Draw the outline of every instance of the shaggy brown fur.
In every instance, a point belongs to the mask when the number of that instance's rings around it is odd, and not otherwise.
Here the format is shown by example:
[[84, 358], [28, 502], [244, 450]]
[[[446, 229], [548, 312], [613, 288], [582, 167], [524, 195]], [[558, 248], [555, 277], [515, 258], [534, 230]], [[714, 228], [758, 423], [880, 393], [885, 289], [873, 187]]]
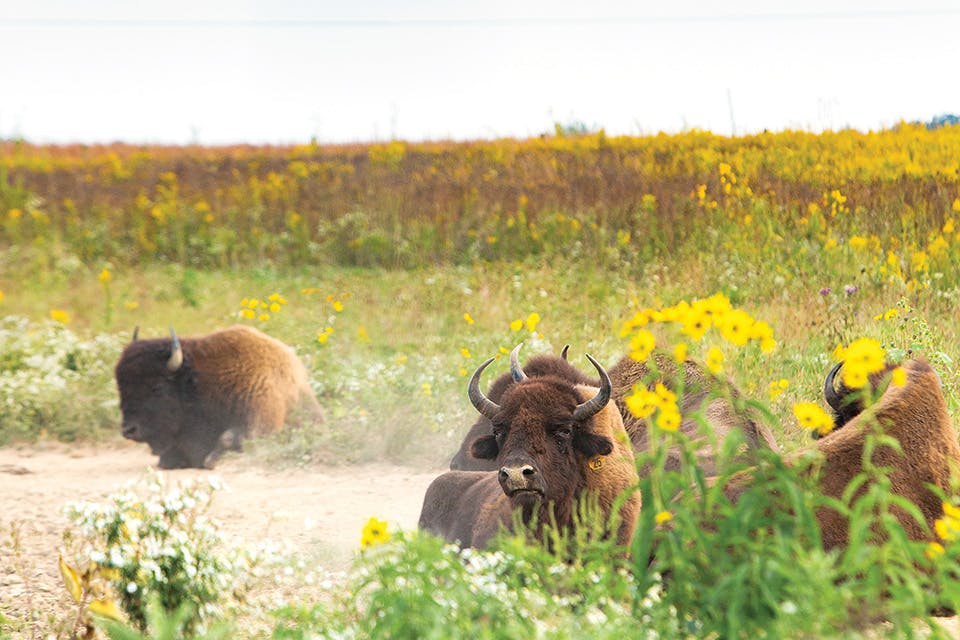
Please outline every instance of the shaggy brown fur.
[[[718, 473], [711, 438], [704, 435], [695, 417], [700, 411], [710, 427], [717, 442], [721, 441], [735, 429], [740, 429], [744, 437], [744, 452], [765, 447], [779, 452], [779, 447], [769, 429], [754, 412], [744, 405], [741, 395], [732, 384], [713, 375], [691, 360], [683, 362], [682, 371], [672, 356], [656, 351], [646, 362], [639, 362], [626, 355], [608, 372], [613, 385], [613, 399], [620, 409], [624, 424], [637, 453], [646, 451], [649, 445], [648, 420], [634, 416], [628, 411], [624, 399], [631, 394], [634, 384], [644, 384], [652, 391], [659, 382], [675, 393], [681, 380], [684, 386], [680, 404], [682, 418], [680, 430], [688, 437], [704, 444], [698, 451], [698, 463], [708, 477]], [[675, 447], [669, 451], [665, 469], [676, 470], [681, 464], [679, 450]]]
[[309, 385], [306, 370], [291, 348], [253, 328], [237, 325], [205, 336], [181, 338], [182, 364], [171, 372], [167, 362], [173, 350], [171, 338], [133, 341], [125, 348], [115, 369], [123, 418], [122, 433], [129, 439], [148, 443], [159, 458], [160, 468], [211, 467], [226, 448], [239, 449], [243, 438], [260, 436], [279, 431], [295, 410], [311, 422], [322, 421], [322, 412]]
[[[638, 482], [632, 450], [619, 413], [612, 402], [582, 424], [571, 423], [572, 412], [576, 405], [596, 396], [597, 387], [573, 384], [555, 376], [541, 376], [513, 385], [501, 397], [501, 414], [495, 420], [497, 436], [484, 436], [475, 447], [475, 453], [494, 456], [499, 469], [510, 469], [512, 473], [452, 471], [439, 476], [427, 489], [420, 517], [420, 527], [463, 546], [484, 547], [501, 528], [510, 528], [514, 511], [520, 510], [525, 522], [530, 523], [534, 511], [539, 510], [538, 522], [542, 525], [546, 509], [551, 508], [558, 527], [568, 530], [575, 525], [574, 514], [578, 500], [587, 495], [595, 496], [605, 519], [613, 512], [615, 500]], [[619, 507], [620, 524], [616, 535], [618, 543], [627, 544], [632, 537], [640, 507], [640, 494], [634, 490]], [[516, 469], [529, 469], [529, 472], [513, 473]]]
[[[877, 401], [847, 423], [844, 428], [830, 433], [811, 445], [788, 456], [788, 464], [795, 464], [811, 455], [819, 456], [819, 486], [823, 494], [840, 499], [850, 481], [862, 471], [862, 460], [867, 435], [877, 429], [900, 442], [902, 454], [886, 446], [877, 447], [873, 455], [874, 464], [892, 469], [889, 476], [892, 490], [917, 505], [924, 518], [924, 524], [918, 523], [905, 513], [897, 512], [897, 516], [909, 537], [914, 540], [932, 539], [933, 522], [943, 515], [941, 498], [927, 486], [934, 486], [950, 496], [952, 479], [960, 464], [960, 450], [936, 373], [924, 359], [914, 359], [902, 364], [907, 374], [906, 383], [901, 387], [890, 385]], [[848, 541], [848, 520], [835, 510], [823, 507], [817, 514], [825, 549], [845, 546]], [[736, 500], [750, 481], [748, 473], [728, 485], [726, 494]], [[865, 485], [857, 492], [858, 497], [868, 489]]]

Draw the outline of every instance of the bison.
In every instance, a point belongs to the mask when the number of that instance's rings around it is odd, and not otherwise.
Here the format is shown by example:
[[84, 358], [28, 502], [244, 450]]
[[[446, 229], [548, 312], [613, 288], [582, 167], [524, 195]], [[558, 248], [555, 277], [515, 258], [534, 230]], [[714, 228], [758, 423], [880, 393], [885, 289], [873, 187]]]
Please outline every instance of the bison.
[[115, 368], [122, 418], [122, 436], [137, 442], [146, 442], [159, 458], [158, 467], [165, 469], [192, 467], [211, 469], [226, 449], [240, 450], [243, 438], [278, 432], [295, 411], [312, 422], [322, 420], [322, 412], [308, 383], [306, 370], [291, 348], [253, 328], [238, 325], [202, 336], [179, 339], [172, 328], [170, 339], [134, 339], [124, 350]]
[[599, 373], [600, 387], [582, 384], [582, 374], [562, 375], [567, 366], [556, 358], [554, 373], [537, 376], [527, 375], [517, 361], [518, 346], [511, 354], [511, 373], [514, 384], [507, 386], [497, 402], [481, 393], [479, 382], [481, 374], [494, 358], [487, 360], [474, 373], [469, 384], [469, 398], [480, 414], [490, 421], [493, 431], [474, 440], [470, 449], [475, 458], [494, 461], [495, 471], [449, 471], [436, 478], [426, 491], [418, 526], [465, 547], [484, 547], [501, 528], [509, 528], [517, 511], [525, 524], [531, 524], [538, 513], [537, 526], [541, 528], [549, 513], [558, 529], [568, 530], [574, 526], [577, 502], [588, 496], [596, 499], [603, 516], [618, 515], [620, 523], [616, 532], [617, 543], [626, 544], [631, 539], [640, 507], [640, 493], [628, 491], [638, 483], [633, 453], [618, 410], [610, 401], [612, 386], [606, 371], [590, 356], [586, 356]]
[[[881, 443], [872, 453], [872, 464], [890, 469], [889, 476], [891, 490], [917, 506], [925, 521], [919, 522], [900, 509], [893, 509], [908, 537], [914, 540], [931, 540], [934, 521], [943, 516], [942, 495], [952, 494], [951, 479], [960, 465], [960, 451], [937, 374], [925, 359], [912, 359], [901, 365], [907, 374], [903, 386], [890, 384], [873, 404], [865, 408], [860, 404], [844, 405], [859, 407], [859, 413], [846, 412], [847, 420], [842, 429], [834, 430], [808, 446], [789, 455], [785, 460], [792, 465], [806, 465], [811, 456], [820, 460], [810, 472], [817, 472], [820, 491], [826, 496], [841, 499], [850, 482], [861, 474], [867, 435], [879, 431], [898, 440], [902, 452]], [[849, 524], [846, 517], [833, 508], [821, 507], [817, 512], [823, 546], [826, 550], [847, 545]], [[724, 488], [729, 498], [736, 500], [751, 480], [751, 474], [747, 471]], [[868, 488], [865, 483], [857, 491], [854, 498], [864, 494]], [[829, 381], [840, 367], [835, 367], [828, 376]]]
[[[698, 463], [709, 476], [717, 473], [715, 456], [709, 438], [702, 435], [697, 415], [700, 410], [714, 436], [719, 440], [737, 428], [743, 433], [745, 449], [769, 448], [779, 452], [779, 447], [767, 426], [746, 406], [742, 397], [733, 385], [713, 376], [692, 360], [684, 362], [681, 370], [671, 356], [656, 351], [648, 362], [639, 362], [626, 355], [608, 372], [612, 385], [612, 399], [617, 406], [636, 453], [646, 452], [649, 446], [647, 421], [633, 416], [626, 407], [625, 399], [637, 383], [653, 388], [658, 381], [673, 391], [677, 391], [677, 382], [682, 379], [684, 387], [680, 408], [683, 418], [680, 429], [686, 435], [704, 442], [698, 453]], [[450, 464], [452, 470], [496, 470], [496, 461], [478, 458], [471, 453], [472, 444], [480, 438], [491, 433], [492, 426], [488, 418], [481, 416], [470, 429]], [[569, 364], [564, 357], [535, 356], [522, 368], [529, 377], [559, 375], [580, 384], [596, 385], [596, 381], [590, 379]], [[508, 374], [504, 374], [490, 386], [489, 396], [495, 403], [515, 382]], [[675, 448], [668, 453], [666, 468], [673, 470], [680, 466], [680, 452]]]
[[[734, 431], [739, 431], [743, 437], [742, 453], [746, 455], [753, 450], [764, 447], [779, 452], [779, 446], [769, 428], [749, 406], [733, 384], [715, 376], [693, 361], [688, 359], [679, 366], [671, 355], [655, 351], [647, 361], [638, 361], [626, 354], [609, 371], [613, 387], [613, 397], [620, 410], [625, 427], [630, 436], [635, 452], [646, 452], [649, 446], [648, 421], [630, 414], [624, 399], [631, 394], [635, 385], [642, 385], [652, 390], [658, 382], [679, 396], [679, 407], [682, 418], [679, 429], [684, 435], [700, 444], [697, 454], [697, 463], [708, 477], [719, 474], [713, 446], [714, 441], [720, 441]], [[673, 447], [668, 453], [664, 469], [675, 470], [682, 464], [679, 447]], [[701, 418], [710, 432], [704, 434]]]

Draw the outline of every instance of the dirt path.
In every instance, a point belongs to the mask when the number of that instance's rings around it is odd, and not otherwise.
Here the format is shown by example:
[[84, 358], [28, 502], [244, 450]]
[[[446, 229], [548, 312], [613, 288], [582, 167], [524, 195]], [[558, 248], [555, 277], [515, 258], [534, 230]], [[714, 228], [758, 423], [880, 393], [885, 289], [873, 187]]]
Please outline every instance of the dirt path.
[[[362, 527], [372, 515], [387, 521], [391, 530], [416, 528], [425, 488], [440, 470], [428, 472], [383, 464], [350, 467], [268, 470], [250, 458], [238, 456], [224, 460], [215, 471], [181, 470], [166, 472], [168, 483], [217, 474], [231, 490], [216, 492], [210, 515], [221, 522], [224, 533], [243, 542], [272, 541], [289, 546], [330, 572], [345, 569], [358, 549]], [[35, 607], [61, 600], [63, 592], [56, 561], [62, 533], [69, 523], [62, 509], [67, 503], [82, 500], [99, 501], [126, 484], [143, 477], [156, 460], [145, 447], [120, 443], [108, 448], [33, 447], [0, 451], [0, 612], [23, 612], [25, 597], [33, 598]], [[11, 523], [22, 523], [21, 544], [24, 569], [15, 570], [9, 534]], [[20, 573], [27, 573], [26, 584]]]

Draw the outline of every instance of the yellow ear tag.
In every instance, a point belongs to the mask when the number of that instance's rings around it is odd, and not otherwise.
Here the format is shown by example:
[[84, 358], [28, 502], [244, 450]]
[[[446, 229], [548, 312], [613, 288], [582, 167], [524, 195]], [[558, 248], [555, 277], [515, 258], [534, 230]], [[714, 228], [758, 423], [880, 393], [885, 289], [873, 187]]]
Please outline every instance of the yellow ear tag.
[[588, 463], [589, 467], [593, 470], [597, 470], [601, 469], [604, 465], [604, 457], [599, 455], [591, 459]]

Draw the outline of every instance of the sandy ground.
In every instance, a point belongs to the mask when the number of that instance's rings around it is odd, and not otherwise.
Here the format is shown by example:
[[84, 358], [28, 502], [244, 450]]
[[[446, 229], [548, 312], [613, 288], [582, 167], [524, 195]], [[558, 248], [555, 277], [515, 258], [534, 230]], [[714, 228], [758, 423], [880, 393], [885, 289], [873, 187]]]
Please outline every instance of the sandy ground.
[[[216, 491], [210, 515], [221, 523], [225, 537], [243, 542], [273, 541], [287, 546], [329, 571], [346, 570], [358, 549], [362, 527], [372, 515], [388, 522], [390, 530], [415, 529], [426, 487], [441, 469], [428, 472], [383, 464], [348, 467], [267, 469], [252, 459], [239, 455], [224, 459], [214, 471], [182, 470], [165, 472], [168, 484], [213, 474], [223, 479], [230, 491]], [[62, 544], [62, 533], [69, 523], [62, 507], [77, 500], [101, 501], [112, 492], [143, 476], [156, 463], [146, 446], [119, 443], [114, 446], [97, 448], [60, 446], [0, 449], [0, 611], [15, 619], [26, 609], [47, 608], [62, 600], [64, 594], [56, 557]], [[10, 524], [20, 523], [22, 557], [19, 562], [12, 552]]]

